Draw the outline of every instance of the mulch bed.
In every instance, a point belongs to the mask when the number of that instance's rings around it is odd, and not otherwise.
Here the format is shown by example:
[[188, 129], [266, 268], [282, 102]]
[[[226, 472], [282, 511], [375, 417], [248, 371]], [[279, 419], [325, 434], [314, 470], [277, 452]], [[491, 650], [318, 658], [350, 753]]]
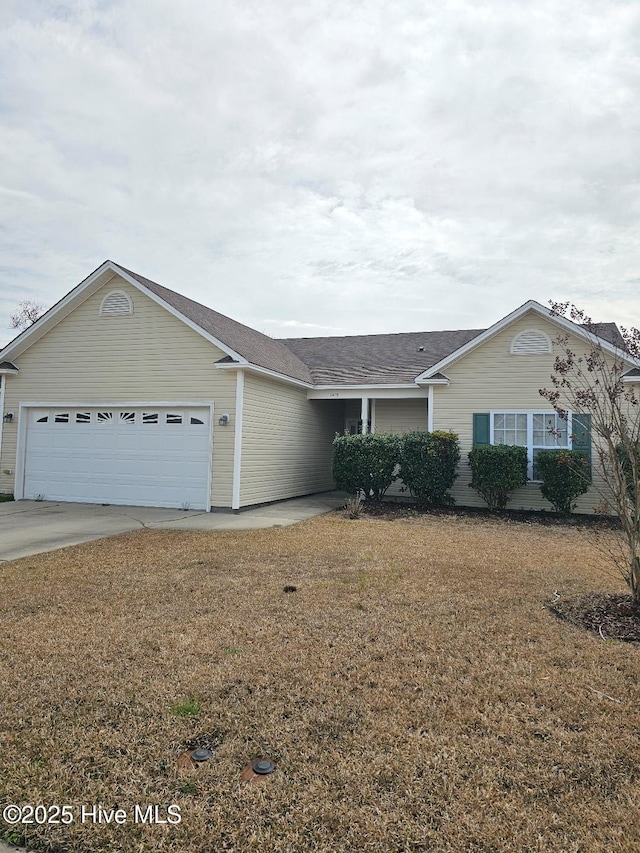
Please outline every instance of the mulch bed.
[[422, 516], [449, 516], [484, 521], [494, 519], [526, 524], [534, 523], [547, 526], [585, 527], [600, 529], [615, 529], [619, 527], [619, 522], [615, 517], [590, 514], [574, 514], [567, 516], [552, 512], [544, 511], [505, 510], [493, 511], [485, 508], [456, 506], [448, 507], [431, 507], [415, 502], [395, 500], [365, 501], [362, 505], [362, 512], [366, 517], [377, 518], [387, 521]]
[[630, 595], [620, 594], [594, 593], [565, 599], [561, 598], [549, 604], [549, 609], [560, 618], [599, 635], [604, 640], [616, 640], [626, 642], [640, 642], [640, 607], [634, 606]]

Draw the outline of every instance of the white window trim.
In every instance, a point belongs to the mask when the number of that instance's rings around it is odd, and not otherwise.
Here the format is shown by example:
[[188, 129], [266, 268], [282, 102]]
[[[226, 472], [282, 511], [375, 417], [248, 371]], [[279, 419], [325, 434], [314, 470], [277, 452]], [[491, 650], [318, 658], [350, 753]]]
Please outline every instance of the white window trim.
[[[532, 409], [526, 410], [504, 409], [490, 410], [490, 444], [494, 446], [494, 421], [495, 415], [527, 415], [527, 455], [528, 459], [527, 470], [527, 477], [529, 482], [538, 483], [543, 481], [533, 479], [533, 449], [553, 449], [551, 448], [541, 448], [533, 445], [533, 415], [540, 414], [545, 416], [558, 414], [553, 410]], [[558, 448], [571, 450], [573, 445], [572, 432], [572, 413], [569, 411], [567, 422], [567, 429], [568, 443], [566, 448]]]

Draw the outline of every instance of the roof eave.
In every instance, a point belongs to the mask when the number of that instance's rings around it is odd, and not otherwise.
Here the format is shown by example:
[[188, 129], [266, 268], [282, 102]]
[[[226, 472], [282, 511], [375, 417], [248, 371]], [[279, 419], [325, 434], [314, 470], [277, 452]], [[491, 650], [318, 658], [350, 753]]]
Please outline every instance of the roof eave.
[[307, 389], [315, 388], [313, 384], [304, 381], [251, 363], [246, 361], [238, 362], [216, 362], [214, 366], [219, 370], [232, 371], [242, 369], [249, 372], [267, 376], [273, 379]]

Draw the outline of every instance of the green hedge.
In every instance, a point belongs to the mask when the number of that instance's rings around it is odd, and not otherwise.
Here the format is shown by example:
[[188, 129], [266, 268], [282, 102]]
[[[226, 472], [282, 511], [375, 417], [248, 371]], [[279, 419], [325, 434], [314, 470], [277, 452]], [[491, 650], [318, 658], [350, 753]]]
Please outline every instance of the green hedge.
[[586, 452], [579, 450], [562, 450], [540, 450], [536, 457], [536, 466], [539, 476], [542, 481], [540, 488], [543, 495], [553, 506], [556, 511], [566, 515], [570, 514], [575, 507], [574, 499], [588, 491], [590, 482], [589, 477], [589, 462]]
[[471, 450], [468, 457], [472, 472], [471, 486], [481, 495], [491, 510], [504, 509], [513, 491], [527, 483], [527, 448], [518, 446], [498, 445], [478, 445]]
[[437, 505], [450, 505], [455, 502], [449, 492], [457, 476], [457, 467], [460, 457], [458, 436], [451, 432], [436, 431], [432, 432], [412, 432], [401, 437], [399, 477], [412, 494], [419, 502]]
[[380, 500], [390, 486], [397, 478], [395, 471], [400, 459], [400, 438], [394, 434], [378, 434], [338, 435], [334, 440], [333, 475], [337, 489], [343, 490], [355, 495], [362, 494], [366, 499]]

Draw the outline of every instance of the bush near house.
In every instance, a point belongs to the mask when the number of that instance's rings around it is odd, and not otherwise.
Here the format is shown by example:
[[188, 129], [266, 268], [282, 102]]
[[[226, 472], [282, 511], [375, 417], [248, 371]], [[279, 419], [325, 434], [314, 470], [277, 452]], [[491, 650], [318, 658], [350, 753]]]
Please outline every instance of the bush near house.
[[459, 439], [455, 432], [435, 431], [433, 432], [414, 432], [404, 435], [401, 440], [399, 477], [419, 502], [442, 506], [451, 505], [456, 502], [449, 492], [457, 476], [457, 466], [460, 458]]
[[569, 515], [575, 507], [575, 499], [588, 491], [590, 483], [589, 472], [589, 461], [585, 452], [578, 450], [540, 450], [536, 458], [536, 467], [543, 482], [540, 487], [543, 495], [553, 506], [554, 510], [565, 515]]
[[390, 486], [397, 478], [395, 472], [400, 456], [400, 437], [390, 434], [337, 435], [334, 441], [333, 475], [337, 489], [343, 490], [355, 495], [361, 493], [369, 500], [379, 501]]
[[496, 445], [478, 445], [469, 452], [468, 457], [472, 472], [471, 487], [477, 491], [488, 505], [489, 509], [494, 510], [504, 509], [513, 491], [527, 483], [527, 449], [520, 446]]

